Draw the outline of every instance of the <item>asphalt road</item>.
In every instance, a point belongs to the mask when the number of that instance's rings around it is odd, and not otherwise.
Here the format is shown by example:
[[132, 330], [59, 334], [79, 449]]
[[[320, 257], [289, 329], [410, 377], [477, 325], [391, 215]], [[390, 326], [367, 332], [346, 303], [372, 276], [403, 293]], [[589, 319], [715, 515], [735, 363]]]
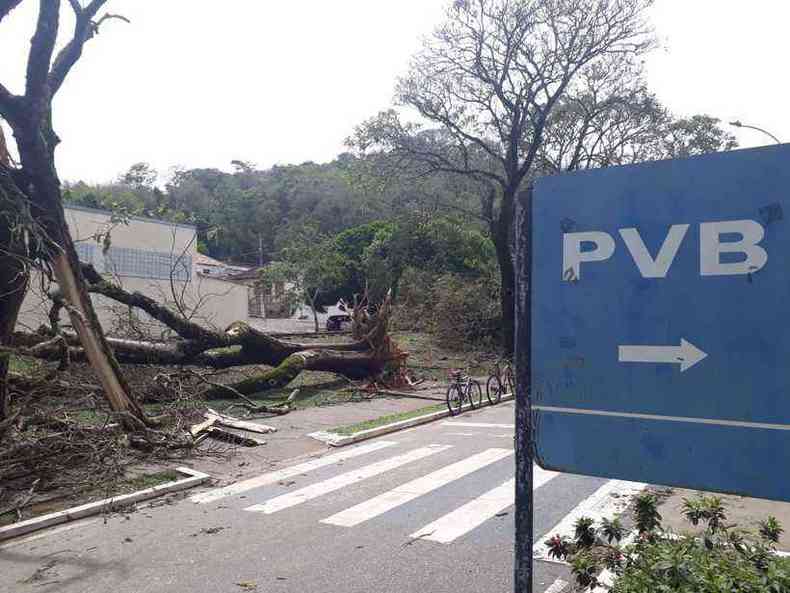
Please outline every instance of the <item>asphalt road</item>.
[[[205, 489], [175, 503], [141, 508], [127, 515], [89, 519], [0, 547], [0, 590], [25, 592], [124, 593], [169, 592], [210, 593], [258, 592], [405, 593], [512, 592], [513, 516], [513, 403], [507, 403], [450, 419], [284, 464], [276, 471], [222, 489]], [[577, 515], [609, 514], [625, 505], [634, 484], [535, 470], [535, 541], [558, 530], [568, 533]], [[540, 560], [535, 561], [535, 592], [559, 593], [571, 579], [566, 565]]]

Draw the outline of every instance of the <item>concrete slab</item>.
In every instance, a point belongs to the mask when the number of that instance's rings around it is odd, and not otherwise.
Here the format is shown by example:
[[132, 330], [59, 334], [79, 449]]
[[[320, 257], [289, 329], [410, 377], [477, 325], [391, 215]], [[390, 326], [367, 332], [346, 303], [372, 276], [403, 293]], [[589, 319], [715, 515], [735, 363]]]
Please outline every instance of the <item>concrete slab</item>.
[[[310, 434], [378, 418], [382, 416], [415, 410], [431, 404], [425, 400], [402, 397], [387, 397], [377, 396], [371, 399], [328, 406], [323, 406], [297, 410], [286, 415], [259, 419], [261, 423], [276, 427], [278, 431], [266, 435], [267, 444], [259, 447], [249, 448], [236, 448], [232, 459], [212, 457], [197, 458], [191, 462], [194, 468], [211, 474], [218, 484], [239, 480], [275, 468], [284, 461], [321, 453], [327, 449], [327, 445], [308, 436]], [[214, 442], [206, 446], [217, 446]]]

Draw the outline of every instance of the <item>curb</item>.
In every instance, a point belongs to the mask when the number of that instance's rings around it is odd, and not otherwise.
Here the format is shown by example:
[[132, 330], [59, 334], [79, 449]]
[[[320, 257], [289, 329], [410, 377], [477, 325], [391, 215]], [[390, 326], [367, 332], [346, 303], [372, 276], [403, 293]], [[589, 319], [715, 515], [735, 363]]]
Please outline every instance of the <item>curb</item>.
[[110, 512], [131, 504], [193, 487], [208, 481], [210, 476], [204, 473], [184, 467], [177, 467], [175, 470], [190, 477], [165, 483], [146, 489], [124, 495], [109, 498], [29, 519], [0, 528], [0, 542], [39, 530], [104, 512]]
[[[334, 447], [340, 447], [355, 443], [372, 438], [439, 420], [450, 416], [449, 409], [436, 412], [357, 432], [351, 435], [346, 435], [325, 431], [314, 432], [306, 435]], [[513, 394], [507, 394], [502, 396], [500, 403], [514, 399]], [[462, 413], [472, 409], [469, 403], [462, 406]], [[486, 404], [482, 407], [487, 407], [491, 404]]]

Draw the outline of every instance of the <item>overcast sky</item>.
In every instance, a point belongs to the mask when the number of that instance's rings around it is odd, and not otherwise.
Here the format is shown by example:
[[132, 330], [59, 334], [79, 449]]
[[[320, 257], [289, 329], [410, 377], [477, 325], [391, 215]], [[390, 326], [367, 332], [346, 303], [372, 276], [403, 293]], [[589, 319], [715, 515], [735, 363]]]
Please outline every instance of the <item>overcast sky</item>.
[[[422, 36], [440, 20], [445, 0], [301, 0], [279, 1], [237, 0], [109, 0], [109, 10], [127, 16], [132, 23], [106, 22], [100, 35], [92, 41], [55, 102], [55, 124], [62, 141], [57, 157], [62, 179], [96, 181], [112, 179], [134, 162], [147, 161], [165, 174], [171, 166], [229, 168], [231, 159], [245, 159], [265, 168], [274, 164], [329, 161], [343, 150], [343, 140], [359, 122], [390, 105], [395, 78], [403, 73]], [[789, 1], [778, 0], [657, 0], [652, 21], [664, 46], [648, 60], [648, 82], [664, 103], [678, 114], [707, 113], [727, 121], [737, 119], [766, 128], [785, 141], [790, 141], [790, 80], [787, 73]], [[0, 81], [18, 92], [22, 89], [24, 62], [38, 2], [27, 0], [0, 25]], [[743, 146], [763, 145], [771, 141], [758, 133], [744, 130], [737, 134]]]

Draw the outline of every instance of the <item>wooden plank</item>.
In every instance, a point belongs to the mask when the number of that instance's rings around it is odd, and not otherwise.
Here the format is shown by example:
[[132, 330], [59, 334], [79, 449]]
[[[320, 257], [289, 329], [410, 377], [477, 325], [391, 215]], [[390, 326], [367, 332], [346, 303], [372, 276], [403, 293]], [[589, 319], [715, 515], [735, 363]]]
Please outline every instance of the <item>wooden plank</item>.
[[205, 431], [213, 425], [216, 421], [216, 417], [212, 416], [207, 416], [207, 419], [203, 422], [193, 425], [189, 430], [189, 431], [193, 438], [197, 437], [201, 433]]
[[219, 413], [209, 407], [205, 417], [208, 419], [213, 419], [215, 423], [223, 426], [260, 434], [267, 434], [272, 432], [276, 432], [277, 428], [270, 426], [246, 421]]

